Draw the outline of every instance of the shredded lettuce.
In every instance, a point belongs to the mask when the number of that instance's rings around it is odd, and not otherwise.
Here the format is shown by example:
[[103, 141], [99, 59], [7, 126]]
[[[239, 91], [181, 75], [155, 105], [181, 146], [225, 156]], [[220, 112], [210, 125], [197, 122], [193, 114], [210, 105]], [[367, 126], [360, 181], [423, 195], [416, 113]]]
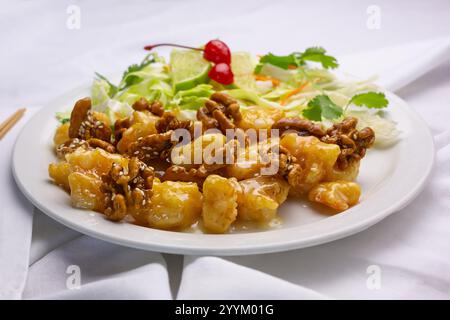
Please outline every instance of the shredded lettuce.
[[193, 88], [188, 90], [182, 90], [177, 92], [170, 103], [169, 107], [174, 107], [178, 106], [181, 109], [189, 109], [196, 110], [203, 106], [205, 102], [214, 92], [213, 87], [207, 84], [200, 84]]
[[165, 58], [161, 57], [156, 53], [150, 53], [138, 64], [134, 64], [129, 66], [125, 72], [123, 73], [121, 82], [119, 87], [121, 91], [122, 90], [130, 86], [144, 81], [147, 76], [148, 78], [148, 66], [153, 66], [157, 65], [162, 66], [165, 62]]
[[125, 102], [131, 105], [140, 98], [143, 97], [150, 101], [158, 100], [165, 105], [169, 103], [174, 94], [173, 89], [170, 83], [170, 77], [162, 64], [150, 64], [140, 70], [127, 73], [120, 83], [123, 85], [128, 84], [125, 89], [116, 94], [113, 98], [121, 102]]
[[104, 112], [108, 108], [115, 112], [118, 110], [123, 113], [129, 113], [129, 108], [134, 102], [143, 97], [150, 101], [159, 100], [166, 106], [172, 98], [174, 93], [170, 82], [171, 78], [163, 58], [153, 52], [145, 57], [141, 63], [130, 65], [123, 74], [122, 78], [118, 86], [114, 85], [105, 77], [97, 73], [97, 79], [94, 80], [91, 90], [93, 109], [97, 111]]
[[109, 96], [109, 90], [110, 86], [109, 82], [103, 79], [99, 78], [94, 80], [91, 90], [91, 94], [92, 108], [95, 111], [105, 113], [108, 117], [111, 123], [115, 123], [117, 116], [124, 117], [131, 115], [132, 109], [130, 105], [126, 102], [122, 102]]
[[142, 97], [150, 101], [159, 100], [163, 105], [167, 105], [170, 100], [173, 96], [172, 86], [166, 82], [155, 79], [151, 79], [132, 86], [115, 97], [118, 101], [126, 103], [131, 105], [135, 102]]
[[110, 85], [106, 80], [99, 78], [95, 79], [94, 80], [91, 89], [91, 99], [93, 108], [95, 111], [104, 112], [105, 109], [109, 100], [110, 100], [109, 92], [110, 88]]
[[169, 74], [165, 70], [164, 65], [157, 63], [159, 64], [150, 64], [141, 69], [134, 71], [129, 72], [125, 74], [121, 81], [121, 86], [122, 88], [131, 86], [139, 83], [143, 81], [151, 79], [152, 80], [159, 80], [168, 82], [170, 78]]

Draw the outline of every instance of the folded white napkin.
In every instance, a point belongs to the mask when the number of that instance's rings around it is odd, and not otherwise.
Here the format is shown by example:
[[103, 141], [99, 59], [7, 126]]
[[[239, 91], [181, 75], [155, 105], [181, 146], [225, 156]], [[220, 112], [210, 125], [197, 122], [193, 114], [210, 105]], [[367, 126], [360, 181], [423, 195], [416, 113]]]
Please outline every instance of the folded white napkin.
[[446, 37], [424, 41], [399, 45], [380, 49], [369, 52], [363, 52], [344, 56], [338, 58], [340, 65], [339, 69], [363, 78], [368, 78], [375, 75], [379, 76], [376, 82], [383, 87], [388, 89], [394, 92], [412, 82], [436, 67], [449, 60], [450, 54], [450, 38]]
[[[34, 113], [33, 109], [27, 111], [23, 117], [0, 142], [0, 148], [3, 152], [0, 156], [0, 180], [3, 185], [1, 189], [0, 216], [0, 299], [4, 298], [15, 299], [20, 298], [25, 283], [28, 266], [29, 252], [31, 238], [32, 218], [33, 206], [29, 203], [18, 189], [13, 178], [11, 168], [11, 156], [14, 142], [18, 133], [23, 125], [30, 117]], [[9, 108], [2, 108], [0, 111], [0, 119], [5, 119], [16, 110]]]
[[23, 298], [76, 299], [171, 299], [168, 276], [164, 259], [159, 253], [154, 253], [122, 247], [89, 238], [84, 235], [76, 239], [62, 244], [39, 260], [30, 267], [28, 279]]
[[[31, 228], [31, 209], [11, 182], [11, 188], [4, 188], [8, 196], [3, 199], [0, 229], [0, 291], [2, 298], [51, 298], [55, 299], [126, 298], [164, 299], [173, 297], [169, 288], [182, 272], [177, 299], [253, 299], [382, 298], [450, 298], [450, 276], [450, 245], [448, 241], [450, 205], [448, 195], [450, 191], [450, 131], [441, 132], [435, 136], [438, 152], [435, 172], [424, 192], [406, 208], [368, 230], [351, 237], [320, 246], [283, 253], [226, 258], [204, 257], [185, 257], [182, 271], [170, 266], [169, 278], [164, 258], [159, 254], [121, 247], [80, 235], [50, 220], [38, 212], [35, 217], [28, 275], [24, 292]], [[394, 90], [404, 87], [439, 65], [443, 64], [448, 56], [450, 40], [438, 39], [430, 42], [410, 44], [340, 58], [342, 69], [356, 75], [366, 76], [378, 73], [380, 83]], [[9, 158], [0, 157], [2, 181], [10, 181]], [[380, 288], [370, 287], [370, 273], [374, 270], [381, 272]], [[441, 108], [446, 112], [427, 117], [428, 122], [442, 121], [442, 117], [450, 118], [450, 109]], [[1, 144], [10, 149], [16, 133], [12, 132]], [[428, 107], [444, 103], [430, 99]], [[78, 274], [81, 286], [77, 289]]]

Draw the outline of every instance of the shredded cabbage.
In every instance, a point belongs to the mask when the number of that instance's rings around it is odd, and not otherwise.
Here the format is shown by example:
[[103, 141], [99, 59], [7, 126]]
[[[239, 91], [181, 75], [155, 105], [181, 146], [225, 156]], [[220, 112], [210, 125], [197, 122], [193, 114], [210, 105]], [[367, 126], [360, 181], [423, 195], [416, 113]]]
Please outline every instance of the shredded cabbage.
[[275, 78], [284, 82], [289, 82], [294, 80], [295, 73], [290, 70], [283, 69], [279, 67], [275, 66], [271, 64], [264, 64], [260, 70], [260, 74], [268, 76]]
[[237, 99], [242, 101], [244, 105], [248, 105], [248, 101], [252, 103], [252, 105], [256, 105], [267, 108], [283, 108], [280, 104], [267, 100], [261, 97], [255, 92], [250, 90], [242, 89], [231, 89], [233, 90], [228, 90], [224, 91], [224, 92]]
[[400, 131], [398, 130], [394, 121], [381, 117], [379, 113], [372, 113], [368, 110], [348, 110], [347, 115], [356, 117], [359, 121], [358, 122], [357, 129], [361, 129], [365, 127], [369, 127], [373, 129], [376, 137], [374, 146], [376, 147], [385, 148], [394, 145], [399, 140]]

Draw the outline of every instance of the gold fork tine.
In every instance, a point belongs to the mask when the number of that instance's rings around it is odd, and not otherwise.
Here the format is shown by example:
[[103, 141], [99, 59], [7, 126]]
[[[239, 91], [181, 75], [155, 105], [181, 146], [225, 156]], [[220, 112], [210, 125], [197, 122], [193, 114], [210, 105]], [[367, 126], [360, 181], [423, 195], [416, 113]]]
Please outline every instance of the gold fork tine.
[[13, 113], [13, 114], [0, 124], [0, 141], [4, 137], [15, 124], [21, 119], [24, 114], [26, 110], [25, 108], [22, 108]]

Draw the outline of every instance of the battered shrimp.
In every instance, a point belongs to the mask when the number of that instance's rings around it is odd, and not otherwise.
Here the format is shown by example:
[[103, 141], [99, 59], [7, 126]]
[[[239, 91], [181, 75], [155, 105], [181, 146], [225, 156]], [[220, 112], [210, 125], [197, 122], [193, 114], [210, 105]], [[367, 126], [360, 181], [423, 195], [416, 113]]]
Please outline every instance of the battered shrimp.
[[202, 215], [204, 226], [208, 231], [215, 233], [223, 233], [227, 231], [232, 223], [237, 219], [238, 195], [241, 191], [236, 179], [232, 178], [229, 179], [221, 177], [217, 175], [208, 176], [203, 185], [203, 198]]
[[320, 183], [309, 191], [308, 197], [310, 201], [317, 202], [325, 205], [338, 211], [342, 211], [346, 210], [350, 207], [358, 203], [361, 194], [361, 190], [359, 185], [355, 182], [343, 181], [337, 181], [333, 182]]

